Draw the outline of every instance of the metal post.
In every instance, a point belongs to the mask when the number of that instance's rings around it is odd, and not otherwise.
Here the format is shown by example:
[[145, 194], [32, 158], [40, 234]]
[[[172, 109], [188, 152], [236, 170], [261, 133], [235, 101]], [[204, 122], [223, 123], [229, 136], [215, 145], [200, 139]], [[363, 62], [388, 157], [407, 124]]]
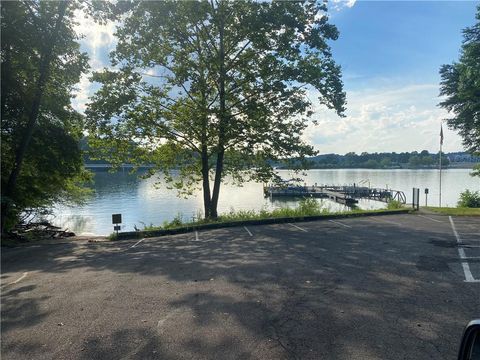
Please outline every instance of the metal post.
[[442, 142], [440, 145], [439, 168], [439, 207], [443, 206], [442, 205], [441, 199], [442, 189]]

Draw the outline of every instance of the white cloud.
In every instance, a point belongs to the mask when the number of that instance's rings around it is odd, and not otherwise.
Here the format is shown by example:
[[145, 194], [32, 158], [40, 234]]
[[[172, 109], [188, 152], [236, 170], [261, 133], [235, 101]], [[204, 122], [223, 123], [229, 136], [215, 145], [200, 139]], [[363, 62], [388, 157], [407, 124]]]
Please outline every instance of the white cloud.
[[333, 0], [331, 1], [332, 5], [332, 8], [337, 11], [339, 11], [345, 8], [352, 8], [355, 4], [357, 0]]
[[[82, 51], [87, 52], [90, 58], [89, 63], [92, 71], [96, 71], [109, 66], [108, 56], [109, 52], [115, 48], [117, 41], [114, 34], [117, 23], [111, 21], [104, 24], [97, 23], [90, 17], [86, 17], [81, 10], [77, 10], [75, 16], [76, 25], [74, 30], [80, 35], [84, 37], [79, 41], [81, 46]], [[83, 75], [77, 87], [76, 96], [72, 103], [73, 106], [77, 111], [84, 112], [88, 101], [88, 97], [92, 95], [94, 85], [88, 79], [92, 73]]]
[[80, 81], [77, 86], [77, 91], [75, 97], [72, 102], [72, 106], [78, 111], [82, 113], [85, 111], [86, 107], [86, 103], [88, 102], [88, 98], [91, 94], [90, 93], [90, 88], [92, 84], [90, 82], [88, 78], [88, 76], [84, 75], [80, 80]]
[[112, 50], [115, 46], [117, 41], [114, 34], [117, 23], [109, 21], [105, 24], [96, 23], [91, 17], [86, 17], [81, 10], [77, 10], [75, 19], [78, 24], [75, 26], [75, 30], [78, 34], [82, 34], [84, 37], [80, 42], [82, 47], [90, 56], [91, 64], [90, 64], [93, 70], [97, 70], [102, 67], [108, 65], [103, 60], [111, 49]]
[[[310, 125], [306, 132], [305, 139], [322, 153], [338, 153], [343, 154], [350, 151], [361, 152], [378, 152], [426, 150], [433, 152], [438, 151], [440, 125], [443, 119], [448, 117], [446, 111], [438, 107], [438, 85], [432, 84], [420, 84], [388, 88], [368, 89], [358, 91], [347, 92], [347, 108], [346, 117], [342, 118], [318, 104], [314, 104], [314, 118], [318, 120], [319, 126]], [[456, 133], [450, 130], [444, 124], [444, 132], [445, 136], [444, 151], [455, 151], [462, 150], [461, 139]], [[312, 93], [309, 98], [314, 98]]]

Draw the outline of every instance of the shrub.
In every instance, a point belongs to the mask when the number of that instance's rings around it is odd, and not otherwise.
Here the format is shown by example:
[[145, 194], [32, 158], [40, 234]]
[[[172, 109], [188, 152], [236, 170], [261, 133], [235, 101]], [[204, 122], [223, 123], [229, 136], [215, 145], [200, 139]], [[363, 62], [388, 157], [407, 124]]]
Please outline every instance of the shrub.
[[400, 201], [396, 200], [390, 200], [387, 205], [387, 209], [391, 210], [398, 209], [399, 209], [403, 208], [403, 204]]
[[458, 202], [458, 207], [479, 208], [480, 208], [480, 191], [471, 191], [467, 189], [468, 190], [466, 190], [460, 194], [460, 199]]

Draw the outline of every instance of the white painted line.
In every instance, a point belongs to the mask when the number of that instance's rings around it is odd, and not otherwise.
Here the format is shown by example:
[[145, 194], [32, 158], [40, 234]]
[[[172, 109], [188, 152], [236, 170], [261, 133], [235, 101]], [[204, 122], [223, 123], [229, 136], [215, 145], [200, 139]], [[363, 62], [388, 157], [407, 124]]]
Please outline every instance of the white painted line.
[[130, 248], [134, 248], [139, 244], [145, 240], [144, 238], [140, 240], [130, 247]]
[[[462, 267], [464, 272], [465, 278], [465, 282], [480, 282], [480, 280], [475, 280], [471, 272], [468, 262], [464, 261], [462, 261]], [[449, 220], [455, 237], [457, 242], [457, 244], [461, 244], [461, 240], [456, 229], [455, 225], [451, 216], [449, 216]], [[459, 255], [461, 259], [465, 259], [466, 257], [464, 249], [460, 247], [458, 247], [458, 249]]]
[[253, 236], [253, 235], [245, 225], [244, 228], [249, 235], [252, 236]]
[[462, 266], [465, 274], [466, 279], [465, 282], [474, 283], [480, 283], [480, 280], [478, 280], [474, 279], [472, 275], [470, 270], [469, 265], [467, 262], [462, 262]]
[[352, 226], [344, 224], [340, 222], [332, 220], [328, 220], [328, 221], [341, 226], [349, 228], [352, 228]]
[[300, 227], [294, 224], [288, 223], [290, 225], [293, 227], [294, 227], [302, 231], [307, 232], [308, 232], [307, 230]]
[[449, 220], [455, 237], [458, 244], [462, 243], [461, 242], [460, 238], [456, 229], [455, 225], [451, 216], [449, 216]]
[[442, 223], [442, 221], [428, 217], [429, 216], [425, 216], [418, 214], [417, 216], [430, 220], [435, 222]]
[[195, 241], [199, 241], [199, 238], [198, 231], [195, 231]]
[[19, 282], [23, 279], [28, 275], [28, 272], [24, 272], [22, 276], [16, 280], [5, 285], [7, 286], [15, 284]]

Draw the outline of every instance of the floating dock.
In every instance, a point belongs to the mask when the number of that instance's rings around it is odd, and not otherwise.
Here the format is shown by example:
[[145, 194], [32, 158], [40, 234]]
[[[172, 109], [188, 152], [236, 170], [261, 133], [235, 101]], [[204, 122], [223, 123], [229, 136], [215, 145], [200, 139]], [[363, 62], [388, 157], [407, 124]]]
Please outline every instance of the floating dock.
[[349, 186], [335, 186], [331, 185], [315, 186], [303, 186], [281, 185], [279, 186], [264, 186], [264, 195], [267, 197], [303, 197], [328, 198], [339, 203], [347, 205], [353, 205], [358, 203], [358, 199], [369, 199], [388, 203], [390, 200], [396, 200], [404, 204], [406, 203], [406, 195], [401, 191], [389, 189], [384, 189], [364, 187], [359, 187], [355, 185]]

